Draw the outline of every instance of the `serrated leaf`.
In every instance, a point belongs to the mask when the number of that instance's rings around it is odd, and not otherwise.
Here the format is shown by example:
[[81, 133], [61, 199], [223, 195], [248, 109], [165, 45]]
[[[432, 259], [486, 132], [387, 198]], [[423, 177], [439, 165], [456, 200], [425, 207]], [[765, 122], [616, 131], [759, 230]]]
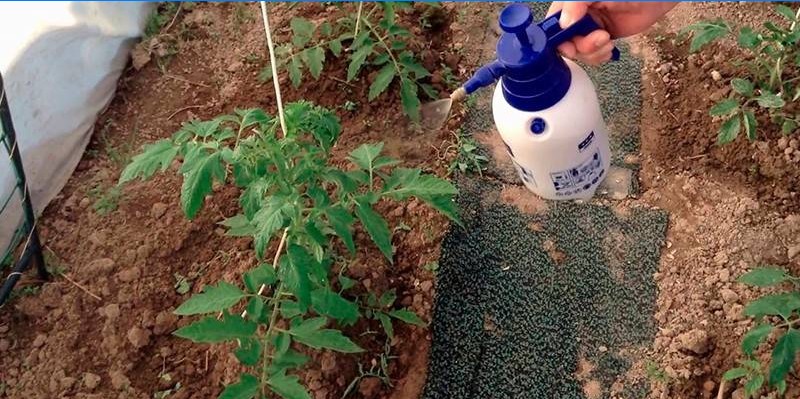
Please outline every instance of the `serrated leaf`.
[[740, 131], [741, 127], [740, 120], [738, 115], [734, 115], [724, 122], [720, 128], [717, 140], [718, 145], [723, 145], [734, 141], [737, 137]]
[[374, 144], [367, 143], [363, 144], [354, 150], [349, 154], [348, 159], [364, 171], [372, 171], [374, 168], [373, 164], [375, 160], [380, 154], [383, 148], [384, 144], [381, 142]]
[[376, 312], [375, 315], [380, 322], [388, 338], [391, 340], [394, 338], [394, 333], [392, 321], [389, 316], [382, 312]]
[[205, 138], [214, 135], [218, 130], [221, 123], [226, 118], [216, 118], [206, 121], [192, 120], [183, 124], [180, 131], [177, 134], [185, 132], [198, 137]]
[[262, 345], [258, 339], [248, 338], [241, 340], [241, 344], [234, 352], [234, 354], [241, 364], [248, 366], [254, 366], [258, 364], [261, 357]]
[[392, 41], [390, 46], [392, 51], [397, 51], [404, 50], [406, 47], [406, 43], [400, 40], [395, 40], [393, 41]]
[[287, 251], [289, 257], [289, 261], [287, 266], [279, 268], [279, 272], [281, 279], [289, 290], [296, 296], [302, 309], [306, 308], [311, 302], [311, 283], [308, 275], [311, 265], [314, 261], [310, 254], [302, 247], [296, 244], [289, 244]]
[[327, 37], [331, 35], [333, 31], [333, 29], [331, 25], [327, 20], [320, 25], [320, 34]]
[[388, 290], [382, 294], [378, 301], [378, 305], [382, 308], [384, 308], [388, 307], [392, 305], [396, 299], [396, 293], [394, 289], [390, 290]]
[[745, 389], [745, 393], [746, 397], [752, 397], [763, 385], [765, 378], [763, 375], [759, 374], [754, 376], [746, 382], [744, 387]]
[[312, 23], [304, 18], [295, 17], [290, 20], [290, 26], [292, 30], [292, 42], [295, 47], [304, 47], [311, 39], [315, 28]]
[[380, 70], [376, 76], [375, 80], [371, 84], [368, 95], [368, 100], [371, 101], [378, 97], [382, 93], [387, 89], [396, 75], [396, 70], [394, 64], [387, 64]]
[[241, 110], [237, 110], [237, 113], [240, 117], [240, 127], [243, 128], [251, 126], [256, 124], [261, 125], [265, 125], [271, 122], [272, 118], [268, 115], [262, 109], [256, 108]]
[[415, 313], [407, 309], [401, 309], [388, 312], [391, 317], [398, 319], [406, 323], [424, 327], [427, 324]]
[[743, 337], [741, 345], [743, 352], [749, 356], [753, 355], [753, 353], [758, 346], [763, 341], [772, 330], [773, 326], [769, 324], [762, 324], [757, 326], [752, 329]]
[[224, 281], [220, 281], [217, 286], [206, 286], [203, 292], [192, 296], [191, 298], [179, 306], [173, 313], [184, 316], [217, 312], [228, 309], [239, 302], [239, 301], [247, 295], [237, 287]]
[[319, 47], [315, 47], [309, 49], [304, 52], [305, 56], [305, 61], [312, 76], [316, 79], [320, 77], [325, 59], [325, 53], [323, 49]]
[[250, 374], [242, 373], [239, 382], [225, 387], [225, 388], [218, 398], [219, 399], [250, 399], [254, 398], [258, 391], [258, 378]]
[[337, 58], [340, 57], [342, 50], [342, 45], [340, 40], [336, 39], [329, 42], [329, 48], [331, 51]]
[[384, 12], [384, 20], [387, 24], [392, 25], [395, 23], [395, 15], [394, 4], [390, 2], [382, 2], [381, 4], [383, 8]]
[[354, 303], [345, 299], [335, 292], [331, 291], [329, 288], [323, 287], [312, 292], [311, 297], [312, 308], [318, 313], [332, 318], [341, 322], [345, 325], [352, 325], [357, 321], [360, 315], [358, 306]]
[[373, 51], [373, 44], [369, 43], [361, 47], [360, 47], [352, 54], [350, 64], [349, 62], [347, 73], [347, 81], [351, 81], [358, 74], [360, 70], [367, 58]]
[[[309, 358], [306, 356], [294, 350], [286, 348], [286, 350], [276, 355], [268, 369], [268, 373], [272, 375], [284, 372], [288, 369], [293, 368], [299, 368], [308, 362]], [[287, 341], [291, 339], [286, 333]]]
[[262, 285], [272, 285], [277, 279], [276, 273], [274, 267], [269, 264], [263, 263], [255, 268], [244, 273], [243, 280], [247, 289], [251, 293], [257, 293]]
[[415, 196], [421, 199], [442, 195], [456, 195], [457, 189], [448, 181], [429, 174], [421, 174], [419, 169], [396, 168], [388, 180], [386, 185], [392, 188], [384, 193], [394, 199], [404, 199]]
[[302, 66], [301, 61], [298, 56], [294, 56], [288, 64], [287, 66], [289, 74], [290, 79], [293, 87], [298, 88], [302, 81], [302, 75], [301, 70]]
[[391, 57], [390, 57], [389, 53], [381, 53], [374, 57], [372, 61], [372, 64], [378, 66], [383, 65], [390, 61]]
[[757, 124], [754, 113], [748, 110], [743, 112], [743, 122], [748, 140], [753, 141], [757, 138], [756, 135], [756, 128]]
[[792, 133], [797, 127], [797, 123], [793, 120], [785, 119], [782, 125], [782, 126], [781, 130], [784, 135], [788, 135]]
[[422, 200], [430, 206], [443, 214], [452, 221], [463, 227], [463, 225], [460, 219], [458, 209], [455, 201], [452, 196], [446, 195], [436, 196], [428, 198], [422, 198]]
[[257, 257], [263, 258], [266, 248], [273, 235], [284, 225], [284, 218], [283, 209], [288, 206], [286, 197], [274, 196], [267, 201], [266, 205], [257, 212], [254, 216], [252, 222], [256, 227], [255, 241], [254, 244]]
[[285, 399], [312, 399], [305, 387], [300, 382], [298, 377], [293, 375], [286, 375], [280, 372], [279, 374], [270, 376], [269, 380], [267, 381], [271, 390]]
[[186, 216], [190, 220], [194, 218], [205, 200], [205, 196], [212, 192], [212, 184], [214, 180], [225, 181], [225, 170], [222, 165], [220, 157], [220, 153], [216, 152], [210, 155], [204, 152], [190, 164], [184, 164], [188, 170], [184, 172], [184, 180], [181, 189], [181, 206]]
[[305, 312], [301, 310], [299, 303], [292, 301], [282, 301], [280, 306], [280, 310], [281, 316], [287, 319], [291, 319]]
[[248, 318], [253, 321], [260, 322], [265, 321], [264, 312], [265, 308], [264, 300], [259, 296], [252, 296], [248, 302], [246, 309]]
[[315, 349], [329, 349], [344, 353], [355, 353], [365, 351], [340, 332], [342, 331], [331, 329], [301, 330], [293, 328], [288, 331], [294, 338], [294, 340]]
[[783, 269], [764, 267], [754, 269], [744, 274], [737, 279], [738, 282], [752, 286], [759, 287], [767, 287], [779, 284], [790, 280], [791, 276], [787, 274]]
[[724, 373], [722, 379], [726, 381], [731, 381], [736, 379], [741, 378], [747, 375], [747, 370], [743, 368], [734, 368]]
[[720, 116], [727, 115], [736, 110], [738, 110], [739, 104], [736, 100], [730, 99], [725, 99], [716, 104], [708, 111], [711, 116]]
[[729, 32], [729, 26], [723, 21], [720, 20], [712, 22], [702, 22], [690, 26], [686, 29], [693, 31], [693, 37], [690, 46], [690, 52], [695, 52], [707, 44], [720, 38]]
[[754, 85], [750, 80], [746, 79], [739, 78], [735, 78], [731, 80], [731, 84], [734, 91], [745, 96], [750, 96], [754, 89]]
[[374, 242], [390, 263], [393, 263], [393, 251], [391, 243], [391, 234], [386, 221], [367, 204], [357, 203], [355, 208], [355, 212], [362, 225]]
[[327, 209], [326, 210], [326, 214], [333, 230], [340, 238], [350, 253], [355, 255], [355, 246], [351, 230], [354, 219], [347, 210], [338, 205]]
[[748, 27], [742, 27], [739, 33], [738, 40], [738, 44], [743, 47], [748, 49], [752, 49], [756, 47], [761, 43], [761, 39], [758, 34], [752, 28]]
[[800, 309], [800, 293], [795, 292], [769, 295], [757, 299], [749, 303], [744, 310], [744, 314], [749, 316], [779, 315], [787, 319], [794, 310]]
[[423, 90], [424, 93], [432, 100], [437, 100], [441, 97], [439, 97], [439, 93], [429, 84], [423, 83], [424, 84], [420, 84], [420, 86]]
[[779, 96], [775, 94], [769, 93], [765, 93], [756, 98], [756, 100], [761, 107], [768, 108], [781, 108], [785, 106], [785, 100]]
[[179, 148], [173, 144], [170, 140], [164, 139], [143, 147], [143, 152], [133, 157], [130, 164], [127, 165], [121, 174], [119, 184], [125, 183], [138, 177], [145, 179], [151, 177], [157, 170], [164, 171], [168, 168], [178, 153]]
[[788, 20], [792, 22], [796, 21], [795, 12], [791, 8], [787, 6], [782, 4], [779, 4], [775, 6], [775, 11], [779, 14], [783, 16]]
[[405, 52], [399, 59], [400, 66], [403, 66], [406, 71], [414, 74], [414, 78], [418, 80], [428, 76], [430, 76], [430, 72], [416, 60], [411, 52]]
[[352, 279], [345, 276], [339, 276], [338, 278], [341, 288], [342, 291], [345, 291], [351, 288], [355, 285], [355, 280]]
[[413, 122], [419, 122], [420, 118], [420, 101], [417, 96], [417, 85], [412, 81], [405, 78], [401, 78], [401, 87], [400, 93], [402, 105], [405, 113]]
[[255, 334], [257, 327], [256, 323], [242, 318], [236, 315], [225, 314], [223, 319], [219, 320], [211, 316], [206, 317], [187, 326], [180, 328], [172, 334], [190, 340], [196, 343], [216, 343], [239, 339], [243, 339], [251, 337]]
[[779, 382], [784, 380], [794, 363], [797, 350], [800, 348], [800, 331], [790, 328], [778, 339], [773, 350], [769, 373], [769, 383], [774, 386]]
[[255, 235], [256, 229], [250, 222], [245, 215], [240, 214], [229, 218], [228, 218], [219, 223], [229, 229], [225, 232], [227, 236], [238, 237]]

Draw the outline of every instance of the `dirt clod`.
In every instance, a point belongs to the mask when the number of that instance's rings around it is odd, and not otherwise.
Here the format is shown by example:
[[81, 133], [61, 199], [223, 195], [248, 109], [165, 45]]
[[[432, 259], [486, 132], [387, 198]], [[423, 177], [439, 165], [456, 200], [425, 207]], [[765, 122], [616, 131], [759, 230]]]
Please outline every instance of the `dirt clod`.
[[130, 380], [122, 371], [118, 370], [114, 370], [108, 373], [111, 380], [111, 385], [117, 390], [121, 390], [125, 389], [130, 386]]
[[131, 267], [121, 272], [117, 275], [118, 279], [122, 282], [132, 282], [140, 277], [142, 271], [137, 267]]
[[361, 380], [359, 384], [359, 393], [365, 398], [375, 398], [380, 391], [381, 386], [381, 382], [379, 378], [373, 377], [368, 377]]
[[89, 372], [88, 372], [83, 375], [83, 384], [87, 389], [92, 390], [93, 390], [100, 384], [101, 378], [100, 376]]
[[702, 355], [708, 352], [709, 348], [709, 338], [707, 332], [704, 330], [698, 329], [694, 329], [690, 331], [680, 335], [677, 338], [680, 344], [680, 349], [690, 352], [697, 355]]
[[32, 345], [35, 348], [39, 348], [43, 346], [46, 341], [46, 335], [42, 334], [38, 334], [35, 338]]
[[160, 202], [156, 202], [158, 203], [154, 203], [151, 209], [151, 216], [156, 219], [161, 218], [166, 212], [168, 207], [167, 204], [162, 203]]
[[148, 345], [150, 338], [150, 334], [149, 330], [143, 329], [138, 327], [134, 327], [128, 331], [127, 337], [128, 341], [136, 348], [141, 348]]

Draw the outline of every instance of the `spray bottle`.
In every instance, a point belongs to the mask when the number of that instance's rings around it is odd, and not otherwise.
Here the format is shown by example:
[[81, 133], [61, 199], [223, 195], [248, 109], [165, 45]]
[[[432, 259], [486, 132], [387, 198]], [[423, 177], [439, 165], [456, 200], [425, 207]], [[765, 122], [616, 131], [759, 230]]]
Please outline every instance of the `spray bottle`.
[[[462, 86], [463, 94], [469, 94], [500, 79], [494, 93], [492, 107], [495, 124], [509, 154], [525, 186], [544, 199], [587, 199], [591, 197], [609, 170], [611, 153], [607, 128], [603, 119], [595, 88], [585, 71], [572, 61], [562, 58], [557, 51], [557, 46], [575, 36], [584, 36], [600, 27], [589, 15], [563, 30], [559, 24], [560, 13], [551, 16], [538, 24], [534, 24], [530, 7], [518, 3], [507, 6], [500, 14], [499, 23], [504, 33], [496, 44], [497, 59], [481, 68]], [[619, 59], [619, 51], [615, 48], [611, 59]]]

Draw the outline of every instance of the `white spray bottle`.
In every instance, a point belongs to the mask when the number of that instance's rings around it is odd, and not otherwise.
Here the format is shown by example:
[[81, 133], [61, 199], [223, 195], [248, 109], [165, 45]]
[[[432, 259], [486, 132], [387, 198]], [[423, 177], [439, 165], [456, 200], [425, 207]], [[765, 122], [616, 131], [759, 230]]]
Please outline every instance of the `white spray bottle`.
[[[559, 26], [560, 12], [537, 24], [532, 23], [533, 18], [530, 7], [517, 3], [508, 6], [500, 13], [499, 22], [504, 32], [497, 44], [497, 60], [480, 68], [462, 88], [469, 94], [500, 79], [494, 93], [492, 108], [496, 127], [523, 182], [528, 189], [545, 199], [587, 199], [593, 196], [598, 186], [608, 173], [611, 153], [607, 128], [603, 119], [595, 88], [585, 71], [572, 61], [562, 58], [557, 51], [557, 46], [577, 35], [585, 36], [599, 27], [589, 15], [564, 30]], [[619, 53], [615, 47], [612, 58], [619, 59]]]

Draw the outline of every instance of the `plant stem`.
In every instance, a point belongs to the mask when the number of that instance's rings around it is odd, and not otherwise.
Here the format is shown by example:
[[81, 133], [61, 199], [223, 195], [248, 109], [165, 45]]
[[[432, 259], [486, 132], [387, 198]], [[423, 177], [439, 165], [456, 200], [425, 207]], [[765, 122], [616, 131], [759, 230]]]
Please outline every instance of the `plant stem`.
[[[781, 92], [783, 89], [783, 84], [781, 80], [782, 76], [782, 69], [781, 64], [783, 60], [783, 55], [777, 58], [775, 69], [771, 75], [770, 82], [770, 87], [774, 89], [775, 85], [775, 79], [777, 79], [779, 86]], [[789, 32], [794, 31], [797, 25], [797, 21], [800, 17], [800, 8], [799, 6], [795, 14], [795, 18], [792, 22], [790, 26]]]
[[372, 33], [379, 41], [386, 51], [393, 63], [395, 67], [398, 77], [402, 78], [401, 69], [400, 71], [399, 65], [390, 47], [375, 29], [371, 23], [370, 24], [368, 20], [364, 19], [364, 24], [369, 28]]
[[[271, 302], [273, 307], [267, 330], [264, 336], [263, 351], [263, 356], [262, 360], [263, 364], [260, 386], [265, 397], [267, 394], [266, 390], [268, 377], [268, 370], [272, 357], [269, 352], [272, 333], [274, 332], [279, 310], [280, 299], [283, 294], [284, 284], [282, 280], [276, 288], [275, 293]], [[288, 228], [284, 230], [273, 260], [274, 267], [278, 268], [278, 262], [287, 238]], [[259, 291], [260, 295], [266, 285], [262, 285]]]
[[356, 21], [356, 23], [353, 36], [354, 38], [357, 37], [359, 29], [363, 6], [363, 2], [359, 1], [358, 6]]

